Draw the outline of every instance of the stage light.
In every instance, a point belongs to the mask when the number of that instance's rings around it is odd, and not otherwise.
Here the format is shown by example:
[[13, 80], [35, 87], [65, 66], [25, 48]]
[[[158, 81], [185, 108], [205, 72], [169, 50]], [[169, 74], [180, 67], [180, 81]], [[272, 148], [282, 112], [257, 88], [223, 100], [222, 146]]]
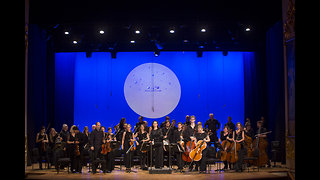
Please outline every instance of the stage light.
[[155, 58], [156, 56], [157, 58], [160, 54], [160, 49], [159, 51], [158, 49], [154, 51]]
[[172, 34], [175, 33], [175, 32], [172, 28], [169, 32]]
[[78, 43], [75, 39], [73, 42], [73, 44], [77, 44]]
[[102, 30], [99, 31], [100, 34], [104, 34], [104, 31]]
[[203, 28], [202, 27], [201, 32], [205, 33], [203, 32], [206, 32], [206, 30], [207, 29]]
[[202, 45], [200, 45], [199, 48], [202, 49], [205, 47]]
[[244, 30], [247, 32], [251, 31], [252, 30], [248, 27]]
[[133, 44], [136, 42], [133, 40], [131, 40], [130, 43]]
[[69, 35], [69, 32], [67, 31], [64, 32], [65, 35]]
[[140, 34], [140, 31], [138, 30], [135, 31], [136, 34]]
[[86, 57], [89, 58], [93, 57], [92, 56], [92, 52], [91, 51], [87, 51], [86, 53]]
[[184, 43], [188, 43], [190, 41], [188, 40], [183, 40]]

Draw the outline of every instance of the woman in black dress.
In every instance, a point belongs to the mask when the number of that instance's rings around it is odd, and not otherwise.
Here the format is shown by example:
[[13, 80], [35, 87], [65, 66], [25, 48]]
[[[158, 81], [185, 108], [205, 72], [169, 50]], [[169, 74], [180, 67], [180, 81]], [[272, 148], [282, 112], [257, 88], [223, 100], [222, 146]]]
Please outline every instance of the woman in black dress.
[[[152, 129], [150, 133], [150, 143], [154, 142], [153, 143], [153, 150], [152, 155], [155, 156], [155, 168], [162, 168], [163, 166], [163, 137], [162, 130], [159, 128], [158, 123], [157, 121], [153, 121], [152, 125]], [[151, 160], [153, 159], [152, 157]]]
[[[126, 172], [130, 172], [131, 170], [131, 166], [133, 166], [132, 160], [133, 156], [133, 150], [128, 151], [130, 147], [131, 147], [130, 142], [133, 143], [136, 141], [133, 132], [131, 130], [131, 125], [129, 124], [127, 124], [126, 129], [123, 134], [122, 141], [121, 149], [124, 150], [124, 154], [125, 154], [124, 158], [126, 170]], [[138, 145], [138, 143], [135, 144]]]
[[139, 130], [136, 134], [137, 138], [138, 143], [139, 141], [139, 146], [137, 146], [138, 154], [140, 158], [140, 163], [141, 169], [146, 170], [147, 170], [146, 163], [147, 154], [146, 151], [140, 151], [143, 150], [142, 148], [146, 142], [147, 143], [150, 140], [149, 135], [146, 130], [146, 127], [143, 123], [140, 127], [139, 125]]
[[[197, 133], [195, 133], [195, 137], [192, 137], [190, 138], [194, 138], [196, 145], [198, 141], [202, 140], [207, 143], [210, 142], [210, 138], [208, 134], [203, 130], [203, 126], [202, 125], [198, 125], [197, 128]], [[208, 148], [205, 148], [202, 152], [202, 156], [201, 160], [200, 160], [197, 162], [200, 167], [200, 173], [205, 173], [206, 171], [207, 152]]]
[[247, 151], [248, 150], [244, 147], [244, 143], [245, 137], [243, 127], [241, 123], [239, 121], [236, 125], [237, 130], [233, 132], [233, 136], [234, 142], [240, 143], [240, 150], [238, 152], [238, 160], [235, 164], [235, 169], [237, 172], [241, 170], [242, 172], [242, 168], [243, 158]]

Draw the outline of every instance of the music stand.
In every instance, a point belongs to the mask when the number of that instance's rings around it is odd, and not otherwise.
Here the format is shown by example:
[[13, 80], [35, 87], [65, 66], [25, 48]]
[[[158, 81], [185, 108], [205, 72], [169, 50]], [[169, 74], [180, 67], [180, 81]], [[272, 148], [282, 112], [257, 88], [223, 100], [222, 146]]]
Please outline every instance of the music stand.
[[[170, 150], [169, 153], [170, 155], [172, 150], [173, 153], [175, 153], [179, 152], [180, 158], [181, 156], [181, 160], [182, 162], [182, 157], [183, 149], [179, 143], [171, 143], [169, 150]], [[179, 149], [180, 147], [181, 151]], [[182, 172], [182, 170], [179, 171]]]
[[111, 149], [114, 150], [115, 149], [119, 149], [121, 146], [120, 142], [118, 141], [111, 141], [110, 144]]

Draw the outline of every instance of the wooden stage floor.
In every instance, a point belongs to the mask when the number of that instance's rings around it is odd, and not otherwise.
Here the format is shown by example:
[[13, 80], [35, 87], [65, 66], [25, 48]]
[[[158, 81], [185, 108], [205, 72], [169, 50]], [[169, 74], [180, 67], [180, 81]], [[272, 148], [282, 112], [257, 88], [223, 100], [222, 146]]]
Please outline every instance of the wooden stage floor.
[[[257, 172], [257, 169], [251, 170], [253, 169], [249, 168], [249, 173], [247, 169], [242, 172], [229, 171], [223, 172], [216, 171], [216, 165], [211, 165], [211, 170], [205, 174], [199, 174], [199, 172], [188, 172], [182, 173], [174, 171], [172, 174], [149, 174], [149, 171], [140, 170], [138, 165], [131, 169], [137, 172], [126, 173], [124, 168], [121, 170], [119, 170], [119, 166], [116, 166], [115, 170], [111, 173], [105, 173], [100, 172], [95, 174], [89, 173], [87, 168], [83, 166], [82, 173], [70, 173], [68, 174], [67, 170], [61, 170], [58, 175], [54, 168], [42, 170], [38, 169], [38, 164], [33, 164], [34, 168], [28, 166], [26, 171], [27, 175], [26, 179], [56, 179], [54, 180], [63, 179], [149, 179], [159, 179], [163, 180], [172, 179], [181, 179], [185, 180], [190, 179], [194, 180], [211, 179], [290, 179], [287, 174], [288, 169], [284, 167], [269, 167], [260, 168], [259, 172]], [[177, 167], [173, 166], [174, 170]], [[276, 164], [281, 165], [282, 164]]]

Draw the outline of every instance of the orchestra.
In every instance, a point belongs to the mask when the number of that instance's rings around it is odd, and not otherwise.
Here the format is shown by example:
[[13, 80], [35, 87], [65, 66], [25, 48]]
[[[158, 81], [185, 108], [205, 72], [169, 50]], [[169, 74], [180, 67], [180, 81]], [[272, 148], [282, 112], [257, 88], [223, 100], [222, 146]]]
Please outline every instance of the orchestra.
[[[228, 122], [220, 130], [220, 123], [210, 112], [209, 117], [202, 126], [202, 121], [196, 122], [196, 117], [187, 115], [185, 122], [178, 122], [166, 116], [164, 122], [153, 121], [149, 128], [148, 123], [140, 116], [138, 121], [132, 129], [131, 125], [126, 123], [126, 119], [122, 118], [116, 126], [107, 128], [102, 126], [100, 122], [96, 122], [92, 127], [91, 133], [86, 125], [82, 132], [74, 124], [68, 132], [68, 125], [64, 124], [59, 134], [54, 128], [50, 129], [49, 135], [46, 134], [46, 127], [42, 127], [39, 133], [37, 133], [36, 140], [40, 154], [48, 161], [52, 160], [48, 168], [56, 163], [59, 158], [66, 157], [70, 158], [71, 162], [71, 173], [82, 173], [83, 166], [87, 166], [87, 161], [83, 160], [87, 154], [90, 158], [90, 163], [92, 168], [91, 173], [95, 174], [99, 168], [103, 173], [111, 173], [115, 167], [115, 158], [119, 156], [124, 157], [125, 172], [130, 173], [134, 164], [133, 157], [138, 157], [141, 170], [149, 170], [153, 167], [159, 169], [176, 165], [176, 172], [192, 172], [207, 173], [207, 156], [209, 150], [216, 152], [216, 158], [225, 165], [221, 170], [228, 172], [242, 172], [244, 163], [261, 167], [268, 165], [269, 161], [267, 150], [268, 143], [267, 137], [270, 132], [263, 125], [264, 119], [257, 121], [257, 129], [255, 132], [248, 117], [243, 126], [240, 122], [234, 123], [229, 115]], [[244, 157], [258, 157], [259, 161], [245, 161]], [[43, 159], [39, 159], [39, 166], [42, 170], [42, 163]], [[175, 160], [173, 162], [164, 157], [171, 157]]]

